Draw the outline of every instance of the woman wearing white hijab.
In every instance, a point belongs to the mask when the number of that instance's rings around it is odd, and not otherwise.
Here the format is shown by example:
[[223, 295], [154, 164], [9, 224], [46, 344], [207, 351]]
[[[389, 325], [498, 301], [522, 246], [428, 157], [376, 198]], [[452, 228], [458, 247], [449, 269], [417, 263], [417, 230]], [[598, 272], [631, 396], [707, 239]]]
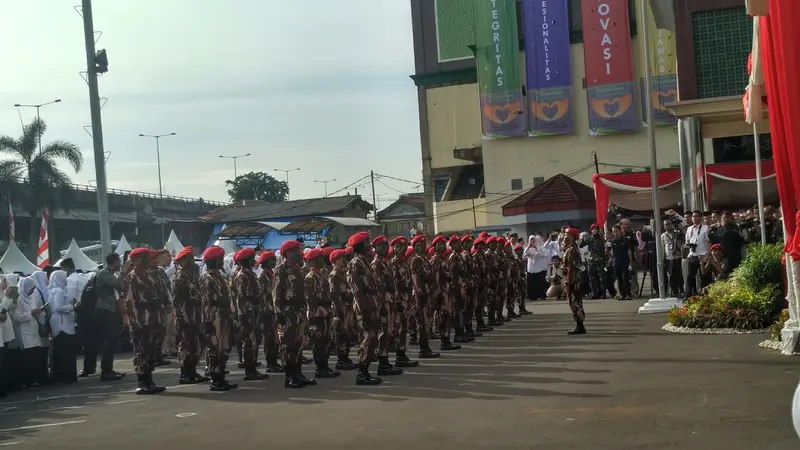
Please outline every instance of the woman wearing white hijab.
[[72, 383], [77, 382], [77, 366], [76, 359], [78, 342], [75, 327], [75, 316], [74, 305], [66, 296], [67, 274], [64, 270], [53, 271], [50, 278], [48, 302], [51, 313], [50, 322], [53, 338], [52, 377], [54, 382]]
[[546, 299], [547, 283], [545, 278], [552, 254], [545, 244], [541, 237], [537, 235], [531, 235], [524, 250], [523, 257], [526, 261], [527, 273], [527, 283], [528, 299], [532, 301], [540, 299]]
[[[48, 286], [48, 274], [43, 271], [36, 271], [29, 276], [35, 281], [38, 292], [43, 303], [46, 303], [49, 295]], [[37, 321], [48, 330], [47, 335], [41, 337], [41, 346], [47, 348], [49, 353], [50, 342], [49, 327], [49, 320], [51, 311], [48, 307], [41, 316], [37, 317]], [[40, 329], [41, 331], [45, 329]]]
[[23, 384], [33, 388], [47, 381], [47, 349], [41, 346], [40, 324], [38, 318], [45, 314], [43, 303], [34, 279], [27, 277], [20, 280], [18, 288], [19, 297], [17, 301], [17, 306], [12, 314], [13, 320], [20, 324], [20, 332], [18, 336], [22, 349], [22, 361], [26, 375], [23, 380]]
[[19, 275], [13, 273], [5, 275], [2, 285], [2, 301], [0, 301], [0, 310], [7, 311], [8, 319], [3, 325], [5, 326], [3, 336], [5, 352], [5, 364], [7, 368], [7, 382], [8, 390], [11, 391], [18, 389], [22, 386], [23, 375], [19, 369], [23, 364], [21, 356], [21, 347], [19, 341], [20, 329], [19, 325], [13, 318], [13, 313], [17, 305]]

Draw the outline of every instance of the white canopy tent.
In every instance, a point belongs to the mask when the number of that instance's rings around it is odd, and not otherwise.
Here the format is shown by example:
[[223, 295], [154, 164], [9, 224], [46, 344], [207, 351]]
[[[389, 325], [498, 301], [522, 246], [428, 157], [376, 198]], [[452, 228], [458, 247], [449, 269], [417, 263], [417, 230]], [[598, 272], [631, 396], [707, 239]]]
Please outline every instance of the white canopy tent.
[[81, 270], [86, 272], [95, 270], [98, 268], [98, 264], [86, 255], [74, 239], [71, 242], [69, 247], [61, 259], [54, 266], [60, 266], [64, 259], [70, 258], [72, 259], [76, 269]]
[[165, 243], [165, 247], [170, 253], [173, 257], [181, 250], [185, 247], [182, 244], [173, 230], [171, 230], [169, 237]]
[[124, 253], [128, 251], [132, 251], [132, 249], [126, 238], [123, 233], [120, 239], [114, 252], [121, 256], [125, 254]]
[[0, 260], [0, 269], [7, 274], [16, 272], [20, 272], [26, 275], [32, 274], [40, 269], [26, 258], [14, 241], [10, 241], [8, 249]]
[[226, 239], [222, 240], [216, 240], [213, 245], [221, 247], [225, 252], [226, 255], [229, 255], [241, 249], [236, 243], [234, 239]]

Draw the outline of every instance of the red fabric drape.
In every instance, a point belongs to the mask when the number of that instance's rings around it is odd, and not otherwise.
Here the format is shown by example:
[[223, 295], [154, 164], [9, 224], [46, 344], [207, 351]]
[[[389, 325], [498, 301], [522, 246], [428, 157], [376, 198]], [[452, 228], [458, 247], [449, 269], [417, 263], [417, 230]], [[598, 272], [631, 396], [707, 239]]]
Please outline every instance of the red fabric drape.
[[800, 21], [800, 1], [770, 1], [770, 16], [761, 17], [761, 31], [760, 40], [769, 106], [770, 126], [776, 181], [786, 228], [786, 250], [796, 259], [800, 254], [800, 239], [793, 239], [797, 226], [797, 204], [796, 193], [800, 191], [800, 159], [797, 129], [800, 124], [800, 81], [797, 76], [800, 71], [800, 29], [797, 25]]
[[608, 214], [610, 191], [609, 187], [604, 184], [601, 180], [601, 175], [596, 173], [593, 177], [593, 184], [595, 192], [596, 204], [596, 222], [601, 228], [604, 227]]
[[[597, 174], [593, 175], [593, 182], [596, 200], [596, 220], [599, 226], [603, 227], [606, 221], [610, 204], [610, 192], [611, 188], [602, 181], [604, 179], [608, 181], [633, 188], [637, 188], [642, 189], [651, 188], [651, 176], [650, 172], [637, 172], [635, 173]], [[660, 189], [678, 182], [681, 178], [679, 169], [662, 169], [657, 172], [657, 182]]]

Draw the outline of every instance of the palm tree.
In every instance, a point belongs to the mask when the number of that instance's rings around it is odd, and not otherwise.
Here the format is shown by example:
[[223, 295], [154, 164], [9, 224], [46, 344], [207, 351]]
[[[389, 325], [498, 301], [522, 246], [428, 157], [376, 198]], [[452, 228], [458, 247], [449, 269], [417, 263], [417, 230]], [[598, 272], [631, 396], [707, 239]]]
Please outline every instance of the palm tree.
[[45, 122], [35, 118], [30, 124], [24, 126], [22, 135], [17, 139], [4, 135], [0, 136], [0, 154], [11, 156], [11, 158], [0, 161], [0, 188], [12, 198], [18, 199], [30, 216], [30, 248], [36, 250], [38, 243], [40, 221], [35, 220], [43, 209], [58, 205], [63, 207], [69, 195], [71, 180], [68, 174], [56, 167], [63, 160], [77, 172], [81, 170], [83, 163], [83, 156], [77, 145], [64, 141], [54, 141], [43, 146], [40, 153], [38, 145], [47, 128]]

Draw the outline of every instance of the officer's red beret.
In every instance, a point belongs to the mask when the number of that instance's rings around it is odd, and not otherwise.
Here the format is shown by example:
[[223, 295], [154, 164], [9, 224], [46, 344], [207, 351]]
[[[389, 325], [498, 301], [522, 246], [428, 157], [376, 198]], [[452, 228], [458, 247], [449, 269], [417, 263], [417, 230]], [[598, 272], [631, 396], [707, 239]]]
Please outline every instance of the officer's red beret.
[[431, 255], [435, 254], [435, 248], [433, 246], [429, 246], [431, 247], [428, 247], [428, 253]]
[[243, 261], [247, 259], [255, 256], [255, 250], [252, 248], [244, 248], [240, 250], [234, 255], [234, 261]]
[[285, 242], [280, 246], [279, 251], [284, 258], [288, 252], [294, 249], [298, 249], [302, 247], [301, 243], [293, 239], [292, 239]]
[[271, 251], [265, 251], [260, 254], [257, 263], [262, 264], [268, 261], [269, 259], [276, 258], [275, 252]]
[[445, 243], [446, 243], [446, 239], [444, 236], [440, 235], [438, 236], [437, 236], [431, 241], [431, 245], [434, 246], [440, 242]]
[[523, 248], [522, 244], [519, 244], [519, 243], [515, 245], [513, 249], [516, 251], [517, 250], [519, 250]]
[[150, 249], [144, 248], [137, 248], [133, 250], [132, 250], [128, 258], [133, 259], [145, 257], [149, 257], [150, 255]]
[[187, 246], [182, 249], [176, 254], [175, 259], [176, 261], [186, 256], [193, 256], [193, 250], [191, 246]]
[[460, 238], [462, 243], [466, 243], [468, 241], [473, 239], [474, 238], [470, 235], [466, 235]]
[[485, 244], [486, 242], [486, 240], [482, 237], [478, 237], [478, 238], [474, 240], [473, 245], [477, 246], [477, 245], [481, 244]]
[[408, 244], [408, 240], [405, 237], [401, 236], [393, 239], [390, 244], [392, 247], [396, 245], [406, 244], [407, 245]]
[[485, 238], [485, 242], [486, 244], [490, 244], [494, 242], [496, 242], [497, 238], [494, 236], [490, 236], [487, 238]]
[[405, 255], [407, 257], [408, 257], [412, 255], [414, 251], [413, 247], [410, 247], [406, 250]]
[[357, 245], [369, 239], [369, 233], [365, 231], [362, 231], [351, 236], [348, 240], [348, 245], [353, 246]]
[[332, 263], [346, 255], [346, 251], [342, 249], [336, 249], [330, 254], [329, 258]]
[[419, 242], [425, 243], [426, 239], [424, 235], [418, 235], [411, 239], [411, 246], [414, 246]]
[[337, 249], [333, 248], [335, 247], [329, 246], [321, 249], [322, 253], [323, 256], [328, 257]]
[[317, 248], [307, 251], [304, 255], [305, 260], [310, 261], [322, 256], [323, 256], [322, 251], [321, 249], [315, 249]]
[[575, 238], [579, 238], [580, 234], [578, 230], [570, 227], [566, 231], [566, 233], [571, 235]]
[[454, 235], [449, 238], [448, 242], [452, 244], [454, 242], [460, 242], [460, 238], [458, 235]]
[[371, 245], [373, 246], [377, 246], [386, 243], [388, 243], [388, 239], [384, 235], [380, 235], [378, 236], [372, 240]]
[[350, 255], [354, 253], [354, 248], [352, 247], [347, 247], [345, 250], [345, 254], [348, 255]]
[[203, 254], [203, 260], [205, 261], [219, 259], [224, 258], [225, 254], [224, 249], [218, 246], [211, 246], [206, 249]]

